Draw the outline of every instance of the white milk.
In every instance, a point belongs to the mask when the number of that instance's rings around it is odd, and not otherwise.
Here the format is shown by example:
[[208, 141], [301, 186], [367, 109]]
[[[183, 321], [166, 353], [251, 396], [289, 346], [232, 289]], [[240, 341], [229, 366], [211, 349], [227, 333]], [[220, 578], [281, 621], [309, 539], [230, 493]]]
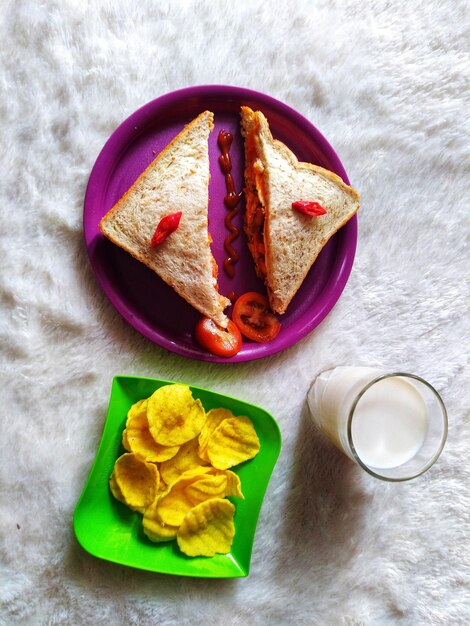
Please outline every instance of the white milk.
[[[359, 401], [355, 410], [351, 428], [352, 440], [357, 454], [364, 464], [372, 468], [392, 468], [401, 465], [414, 457], [423, 444], [427, 430], [427, 413], [425, 403], [418, 390], [404, 378], [387, 378], [374, 384]], [[308, 401], [312, 417], [319, 427], [340, 449], [353, 458], [347, 436], [347, 420], [353, 402], [362, 388], [384, 372], [375, 368], [355, 367], [338, 367], [322, 373], [318, 376], [309, 392]]]

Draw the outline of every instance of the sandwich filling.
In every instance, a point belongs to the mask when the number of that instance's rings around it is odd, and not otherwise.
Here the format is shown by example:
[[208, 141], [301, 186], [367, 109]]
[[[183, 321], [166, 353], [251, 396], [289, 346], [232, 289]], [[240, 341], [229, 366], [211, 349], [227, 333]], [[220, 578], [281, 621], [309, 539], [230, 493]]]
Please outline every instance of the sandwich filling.
[[244, 220], [244, 228], [247, 238], [249, 248], [254, 260], [257, 275], [264, 280], [267, 274], [265, 256], [264, 230], [265, 220], [265, 189], [263, 173], [264, 167], [261, 161], [257, 156], [254, 140], [254, 131], [246, 136], [246, 140], [245, 146], [246, 152], [245, 188], [246, 204], [246, 210]]

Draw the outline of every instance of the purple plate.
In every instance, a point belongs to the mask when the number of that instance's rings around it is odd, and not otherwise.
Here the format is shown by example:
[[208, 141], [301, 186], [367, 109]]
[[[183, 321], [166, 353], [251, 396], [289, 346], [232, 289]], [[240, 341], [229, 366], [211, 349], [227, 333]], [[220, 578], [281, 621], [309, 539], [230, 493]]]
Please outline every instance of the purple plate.
[[233, 280], [226, 275], [222, 265], [225, 254], [223, 243], [227, 233], [224, 223], [226, 209], [223, 203], [225, 183], [218, 161], [217, 136], [222, 127], [235, 135], [231, 150], [235, 186], [242, 190], [244, 157], [239, 118], [240, 105], [245, 105], [261, 110], [267, 117], [274, 137], [284, 142], [301, 160], [314, 163], [333, 171], [349, 184], [345, 171], [338, 157], [328, 142], [310, 122], [290, 107], [264, 94], [238, 87], [212, 85], [186, 88], [163, 96], [139, 108], [115, 130], [100, 153], [91, 173], [86, 192], [84, 207], [84, 238], [91, 264], [103, 291], [116, 309], [136, 330], [156, 344], [186, 357], [212, 362], [238, 362], [258, 359], [278, 352], [294, 344], [314, 329], [330, 311], [340, 296], [348, 279], [354, 259], [357, 237], [357, 220], [354, 216], [330, 241], [322, 251], [285, 314], [281, 317], [282, 329], [276, 339], [269, 343], [261, 344], [245, 340], [241, 351], [230, 359], [219, 358], [204, 351], [194, 340], [193, 333], [199, 314], [158, 277], [155, 273], [103, 237], [98, 228], [99, 221], [132, 184], [154, 158], [186, 124], [207, 108], [215, 114], [215, 127], [209, 138], [209, 152], [211, 165], [209, 227], [213, 239], [212, 250], [219, 267], [219, 291], [226, 296], [232, 291], [238, 296], [248, 291], [266, 292], [262, 283], [257, 277], [241, 226], [244, 204], [240, 202], [240, 212], [234, 223], [242, 232], [234, 244], [241, 254]]

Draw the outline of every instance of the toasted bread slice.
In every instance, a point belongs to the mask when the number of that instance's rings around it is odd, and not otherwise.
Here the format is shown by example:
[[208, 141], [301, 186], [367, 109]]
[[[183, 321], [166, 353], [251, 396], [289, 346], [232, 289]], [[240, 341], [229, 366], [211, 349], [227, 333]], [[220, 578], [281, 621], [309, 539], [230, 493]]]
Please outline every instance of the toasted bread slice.
[[[213, 114], [206, 110], [185, 127], [152, 162], [124, 195], [103, 218], [99, 225], [101, 233], [154, 271], [193, 307], [222, 327], [227, 328], [228, 320], [223, 311], [231, 302], [218, 293], [217, 278], [217, 266], [211, 252], [208, 228], [208, 187], [210, 174], [209, 169], [208, 138], [213, 126]], [[158, 224], [164, 216], [180, 211], [182, 215], [178, 228], [159, 246], [152, 248], [151, 239]]]
[[[284, 313], [325, 244], [359, 209], [359, 196], [355, 190], [348, 186], [334, 173], [309, 163], [299, 162], [295, 155], [280, 141], [273, 139], [267, 119], [262, 113], [243, 106], [241, 110], [242, 133], [245, 139], [245, 183], [246, 211], [244, 219], [244, 227], [248, 240], [248, 245], [254, 259], [257, 273], [265, 282], [271, 307], [278, 314]], [[320, 216], [307, 216], [292, 209], [292, 203], [299, 200], [317, 201], [328, 212]]]

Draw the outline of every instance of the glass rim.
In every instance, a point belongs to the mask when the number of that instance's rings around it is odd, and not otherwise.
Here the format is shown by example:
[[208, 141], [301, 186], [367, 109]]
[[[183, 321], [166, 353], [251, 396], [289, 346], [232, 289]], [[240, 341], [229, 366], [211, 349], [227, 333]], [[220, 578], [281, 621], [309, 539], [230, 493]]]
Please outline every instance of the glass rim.
[[[434, 387], [428, 382], [419, 376], [404, 372], [393, 372], [380, 375], [367, 383], [359, 392], [356, 396], [349, 412], [347, 420], [347, 430], [348, 444], [355, 461], [369, 474], [374, 477], [387, 482], [404, 482], [420, 476], [426, 472], [437, 460], [441, 454], [446, 443], [448, 431], [448, 419], [446, 407], [440, 395]], [[374, 385], [382, 380], [395, 377], [402, 377], [411, 378], [416, 380], [428, 387], [437, 399], [441, 409], [443, 422], [443, 430], [440, 444], [436, 452], [420, 471], [409, 476], [401, 477], [389, 477], [379, 474], [366, 465], [359, 456], [354, 445], [352, 435], [352, 423], [357, 404], [367, 391]]]

